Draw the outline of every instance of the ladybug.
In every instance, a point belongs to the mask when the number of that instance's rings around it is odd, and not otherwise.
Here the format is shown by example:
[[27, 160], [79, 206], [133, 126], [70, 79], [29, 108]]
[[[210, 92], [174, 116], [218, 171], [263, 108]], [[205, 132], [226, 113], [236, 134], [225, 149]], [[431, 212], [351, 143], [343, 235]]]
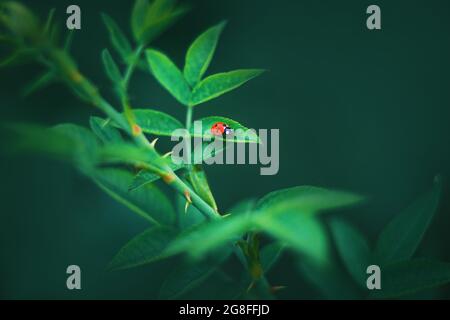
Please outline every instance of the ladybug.
[[233, 133], [233, 129], [226, 124], [222, 122], [216, 122], [211, 128], [211, 133], [216, 136], [222, 136], [223, 134], [228, 135], [232, 134]]

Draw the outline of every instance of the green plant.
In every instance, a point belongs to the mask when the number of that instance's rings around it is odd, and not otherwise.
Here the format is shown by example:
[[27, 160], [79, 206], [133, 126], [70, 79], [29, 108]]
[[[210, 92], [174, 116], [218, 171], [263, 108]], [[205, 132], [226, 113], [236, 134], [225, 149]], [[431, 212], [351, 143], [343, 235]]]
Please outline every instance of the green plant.
[[[107, 48], [102, 51], [101, 57], [105, 70], [120, 104], [120, 113], [79, 70], [70, 54], [71, 32], [63, 42], [58, 38], [53, 9], [43, 25], [30, 10], [16, 2], [7, 1], [0, 4], [1, 39], [14, 51], [1, 65], [8, 65], [25, 59], [31, 59], [43, 65], [47, 70], [24, 91], [27, 95], [55, 81], [63, 81], [81, 99], [103, 113], [105, 118], [93, 116], [89, 121], [90, 129], [71, 124], [63, 124], [50, 128], [26, 124], [10, 125], [9, 130], [14, 132], [16, 148], [43, 152], [68, 161], [114, 199], [146, 220], [150, 227], [124, 245], [110, 263], [110, 269], [119, 270], [145, 265], [164, 259], [176, 259], [187, 255], [167, 277], [161, 290], [161, 298], [179, 298], [205, 280], [232, 283], [228, 298], [275, 298], [278, 287], [270, 283], [267, 274], [286, 250], [291, 251], [298, 261], [298, 270], [329, 298], [395, 297], [450, 282], [450, 266], [446, 263], [411, 259], [437, 208], [442, 182], [438, 177], [432, 190], [397, 217], [382, 231], [374, 251], [370, 249], [367, 240], [353, 227], [341, 219], [323, 219], [319, 213], [360, 203], [364, 198], [352, 193], [307, 186], [301, 186], [275, 191], [258, 200], [248, 199], [225, 211], [220, 211], [201, 165], [177, 165], [156, 149], [156, 140], [148, 141], [149, 136], [170, 136], [175, 129], [185, 128], [190, 132], [196, 107], [240, 86], [263, 73], [260, 69], [240, 70], [205, 76], [225, 23], [211, 27], [199, 36], [188, 49], [182, 71], [165, 54], [150, 47], [151, 42], [186, 12], [186, 8], [178, 5], [172, 0], [137, 0], [132, 11], [131, 27], [135, 43], [134, 47], [110, 16], [102, 14], [116, 56], [120, 59], [119, 64]], [[187, 110], [184, 125], [172, 116], [157, 110], [132, 108], [128, 90], [133, 74], [138, 69], [148, 72]], [[366, 267], [371, 264], [381, 265], [383, 272], [382, 291], [369, 292], [366, 287]], [[215, 116], [199, 119], [208, 124], [220, 121], [246, 128], [234, 120]], [[228, 264], [238, 261], [244, 271], [235, 276]], [[162, 190], [163, 183], [176, 193], [172, 200]], [[340, 259], [334, 258], [333, 249], [337, 250]], [[238, 143], [257, 143], [257, 141], [234, 141]], [[328, 224], [331, 231], [331, 238], [325, 228]]]

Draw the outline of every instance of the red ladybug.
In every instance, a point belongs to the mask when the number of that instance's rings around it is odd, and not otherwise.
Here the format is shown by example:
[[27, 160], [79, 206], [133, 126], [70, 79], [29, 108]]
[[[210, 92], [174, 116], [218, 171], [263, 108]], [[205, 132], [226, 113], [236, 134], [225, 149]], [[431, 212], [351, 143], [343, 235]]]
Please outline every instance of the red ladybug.
[[216, 136], [222, 136], [223, 134], [228, 135], [233, 133], [233, 129], [226, 124], [222, 122], [216, 122], [211, 128], [211, 133]]

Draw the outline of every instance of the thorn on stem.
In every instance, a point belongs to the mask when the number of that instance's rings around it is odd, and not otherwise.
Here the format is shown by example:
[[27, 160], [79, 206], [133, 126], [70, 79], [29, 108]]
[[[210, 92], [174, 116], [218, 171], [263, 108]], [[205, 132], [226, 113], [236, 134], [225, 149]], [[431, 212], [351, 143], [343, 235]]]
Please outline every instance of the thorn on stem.
[[156, 144], [156, 142], [157, 142], [159, 138], [157, 138], [153, 140], [150, 145], [154, 148]]
[[286, 286], [272, 286], [271, 288], [271, 292], [274, 293], [275, 293], [286, 288]]
[[248, 287], [247, 289], [247, 293], [250, 292], [251, 288], [252, 290], [255, 284], [255, 281], [252, 281]]
[[171, 152], [168, 152], [161, 157], [166, 158], [172, 155], [173, 153], [173, 151], [169, 151]]
[[185, 192], [184, 190], [184, 195], [187, 201], [187, 202], [191, 204], [192, 202], [191, 196], [189, 191], [187, 189]]
[[186, 201], [185, 208], [185, 213], [186, 215], [190, 204], [190, 202], [189, 201]]

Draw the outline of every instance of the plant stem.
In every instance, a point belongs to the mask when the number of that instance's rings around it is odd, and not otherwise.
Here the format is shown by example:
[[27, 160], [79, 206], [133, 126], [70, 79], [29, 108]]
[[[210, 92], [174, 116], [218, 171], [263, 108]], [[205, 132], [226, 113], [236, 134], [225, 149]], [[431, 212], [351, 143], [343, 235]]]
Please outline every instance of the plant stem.
[[169, 184], [174, 187], [178, 192], [184, 196], [186, 196], [186, 192], [188, 192], [191, 198], [192, 202], [195, 206], [206, 218], [211, 219], [218, 219], [222, 217], [210, 206], [199, 196], [185, 183], [177, 176], [175, 176], [175, 180]]
[[123, 85], [125, 92], [128, 88], [128, 86], [132, 75], [138, 62], [144, 48], [144, 46], [143, 45], [139, 45], [133, 53], [133, 54], [126, 70], [123, 80]]
[[190, 131], [192, 123], [193, 111], [193, 107], [189, 106], [187, 108], [186, 117], [186, 121], [185, 126], [188, 131]]

